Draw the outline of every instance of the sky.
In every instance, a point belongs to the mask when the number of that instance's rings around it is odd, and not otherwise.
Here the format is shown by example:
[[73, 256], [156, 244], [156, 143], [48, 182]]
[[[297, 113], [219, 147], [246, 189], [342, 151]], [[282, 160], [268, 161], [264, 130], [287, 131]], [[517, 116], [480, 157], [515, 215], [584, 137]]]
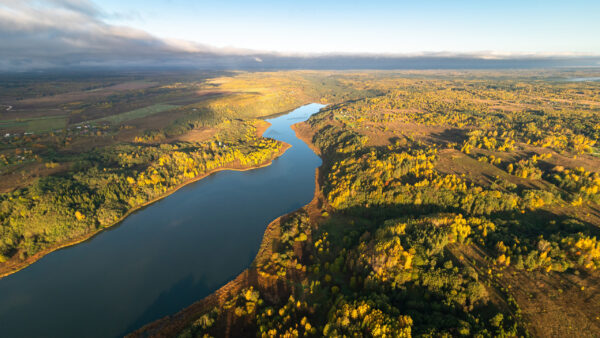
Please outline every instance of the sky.
[[107, 18], [110, 22], [139, 28], [160, 37], [183, 39], [220, 47], [235, 47], [270, 51], [312, 53], [335, 52], [366, 53], [472, 52], [487, 51], [501, 53], [587, 53], [600, 54], [600, 1], [594, 0], [583, 1], [579, 0], [562, 1], [512, 0], [497, 1], [481, 0], [474, 1], [424, 0], [420, 1], [384, 0], [355, 1], [311, 0], [256, 0], [252, 1], [226, 0], [97, 0], [96, 4], [109, 13], [121, 13], [120, 17]]
[[[450, 57], [483, 59], [593, 57], [589, 64], [600, 66], [600, 21], [596, 18], [600, 10], [600, 1], [509, 0], [499, 1], [443, 1], [439, 0], [405, 1], [371, 0], [367, 1], [299, 0], [257, 0], [251, 1], [227, 0], [0, 0], [0, 71], [22, 70], [58, 67], [116, 65], [123, 67], [141, 65], [202, 65], [207, 68], [219, 63], [222, 68], [245, 67], [249, 65], [285, 64], [287, 68], [306, 67], [306, 59], [311, 67], [323, 65], [323, 57], [335, 68], [340, 64], [330, 55], [346, 55], [370, 57], [374, 66], [385, 57]], [[362, 67], [363, 63], [354, 63], [352, 67]]]

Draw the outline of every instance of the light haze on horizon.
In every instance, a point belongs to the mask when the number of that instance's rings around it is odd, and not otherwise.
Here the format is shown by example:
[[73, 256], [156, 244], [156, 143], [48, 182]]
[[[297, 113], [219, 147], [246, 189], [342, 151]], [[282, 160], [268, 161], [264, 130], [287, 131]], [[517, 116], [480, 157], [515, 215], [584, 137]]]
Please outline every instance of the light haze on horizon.
[[410, 2], [381, 0], [361, 1], [329, 1], [325, 0], [285, 1], [264, 0], [250, 1], [229, 0], [219, 1], [167, 0], [93, 0], [104, 15], [104, 20], [108, 23], [136, 28], [161, 38], [185, 40], [217, 47], [243, 48], [264, 51], [311, 53], [389, 53], [406, 54], [424, 52], [449, 52], [462, 53], [493, 52], [501, 54], [519, 53], [564, 54], [600, 54], [600, 20], [596, 20], [600, 9], [600, 1], [470, 1], [447, 1], [435, 0]]
[[[548, 1], [450, 1], [432, 0], [415, 2], [382, 0], [360, 1], [309, 0], [292, 2], [288, 1], [260, 0], [249, 2], [238, 0], [207, 1], [171, 0], [0, 0], [0, 72], [69, 67], [190, 67], [235, 69], [242, 68], [346, 68], [471, 67], [484, 66], [483, 60], [502, 60], [507, 62], [487, 62], [486, 66], [525, 67], [518, 60], [540, 60], [537, 64], [529, 62], [527, 67], [570, 66], [600, 67], [600, 21], [595, 17], [600, 11], [600, 1], [575, 0], [570, 2]], [[322, 54], [351, 54], [363, 59], [354, 63], [335, 55], [327, 59]], [[435, 61], [427, 65], [421, 62], [432, 56], [445, 61], [444, 65]], [[477, 59], [477, 63], [459, 63]], [[410, 56], [415, 63], [407, 63]], [[391, 58], [378, 58], [387, 54]]]

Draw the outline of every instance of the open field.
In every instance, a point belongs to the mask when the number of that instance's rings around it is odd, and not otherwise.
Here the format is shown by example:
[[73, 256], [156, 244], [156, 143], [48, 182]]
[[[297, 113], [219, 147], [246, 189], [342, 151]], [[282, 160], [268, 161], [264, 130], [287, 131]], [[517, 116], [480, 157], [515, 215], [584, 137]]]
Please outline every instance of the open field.
[[46, 132], [54, 130], [60, 130], [65, 128], [67, 124], [67, 116], [50, 116], [48, 117], [43, 117], [24, 119], [4, 120], [0, 120], [0, 129], [5, 130], [18, 130], [25, 133], [30, 132]]
[[103, 118], [87, 121], [86, 122], [91, 124], [102, 122], [108, 122], [112, 124], [120, 124], [131, 120], [143, 118], [166, 111], [179, 107], [177, 105], [163, 104], [159, 103], [150, 106], [123, 113], [118, 114]]
[[68, 92], [50, 96], [27, 98], [16, 101], [9, 101], [15, 105], [15, 109], [19, 109], [29, 107], [49, 106], [51, 107], [66, 102], [80, 101], [91, 98], [99, 99], [125, 91], [140, 90], [156, 86], [158, 83], [154, 82], [138, 81], [133, 81], [129, 82], [125, 82], [105, 87], [96, 88], [87, 90]]

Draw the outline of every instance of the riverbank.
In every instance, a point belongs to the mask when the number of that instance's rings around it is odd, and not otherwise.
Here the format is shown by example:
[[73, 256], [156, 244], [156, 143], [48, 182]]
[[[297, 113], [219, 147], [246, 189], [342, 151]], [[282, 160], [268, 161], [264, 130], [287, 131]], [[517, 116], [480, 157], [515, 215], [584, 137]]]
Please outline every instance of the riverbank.
[[[97, 229], [97, 230], [65, 242], [47, 248], [31, 256], [24, 260], [7, 260], [0, 269], [0, 279], [15, 273], [26, 268], [52, 252], [86, 242], [107, 229], [113, 228], [122, 222], [133, 213], [169, 196], [184, 187], [190, 184], [201, 180], [211, 175], [221, 171], [245, 171], [257, 169], [269, 166], [277, 158], [284, 154], [291, 146], [285, 142], [279, 141], [283, 144], [278, 153], [273, 156], [268, 160], [260, 164], [251, 166], [243, 166], [236, 162], [231, 165], [214, 169], [181, 183], [157, 197], [129, 210], [117, 220], [110, 225]], [[271, 124], [263, 120], [259, 120], [256, 126], [256, 135], [261, 137]]]
[[[319, 166], [315, 171], [315, 185], [313, 198], [308, 204], [293, 212], [278, 217], [268, 224], [265, 229], [259, 250], [250, 266], [233, 279], [206, 297], [181, 310], [173, 315], [164, 317], [146, 325], [131, 333], [126, 337], [156, 337], [165, 338], [175, 336], [201, 315], [218, 306], [223, 305], [225, 301], [242, 290], [251, 286], [269, 290], [269, 297], [285, 297], [290, 292], [282, 279], [275, 275], [268, 275], [260, 273], [255, 267], [270, 259], [281, 235], [281, 224], [283, 220], [298, 212], [305, 211], [316, 225], [325, 217], [321, 215], [325, 204], [321, 189], [322, 179], [321, 170]], [[311, 141], [314, 133], [306, 122], [300, 122], [290, 126], [297, 138], [307, 144], [320, 157], [320, 152]], [[231, 336], [231, 332], [227, 332], [226, 336]]]

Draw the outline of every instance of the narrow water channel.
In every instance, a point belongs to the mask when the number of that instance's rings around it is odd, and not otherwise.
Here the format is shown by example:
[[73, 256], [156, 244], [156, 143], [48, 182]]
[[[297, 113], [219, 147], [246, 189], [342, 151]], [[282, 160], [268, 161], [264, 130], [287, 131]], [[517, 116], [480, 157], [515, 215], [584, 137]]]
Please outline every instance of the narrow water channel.
[[0, 280], [0, 337], [112, 337], [121, 336], [156, 319], [176, 312], [212, 292], [247, 268], [257, 253], [266, 225], [277, 217], [299, 208], [308, 203], [313, 198], [315, 169], [321, 164], [320, 158], [303, 142], [297, 138], [290, 125], [305, 120], [324, 106], [317, 104], [309, 104], [282, 116], [268, 120], [272, 125], [263, 135], [292, 144], [291, 148], [268, 167], [243, 172], [223, 171], [191, 184], [169, 196], [129, 216], [121, 224], [99, 234], [87, 242], [51, 253], [26, 269]]

